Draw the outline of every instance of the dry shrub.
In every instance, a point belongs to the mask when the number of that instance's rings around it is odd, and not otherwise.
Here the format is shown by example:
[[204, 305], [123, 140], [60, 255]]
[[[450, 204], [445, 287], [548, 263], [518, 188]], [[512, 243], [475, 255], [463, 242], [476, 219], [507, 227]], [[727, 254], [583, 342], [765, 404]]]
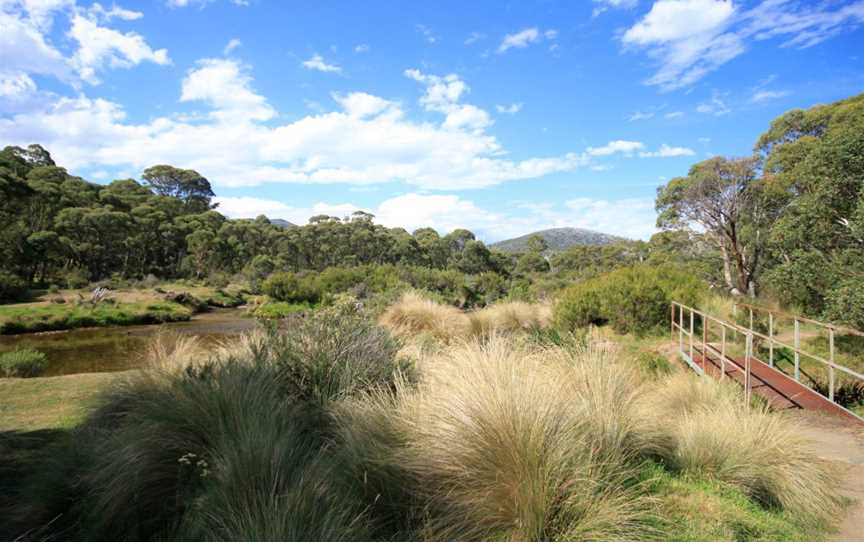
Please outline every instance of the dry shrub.
[[552, 311], [551, 306], [544, 304], [532, 304], [518, 301], [498, 303], [468, 314], [471, 325], [472, 334], [477, 337], [494, 333], [506, 333], [520, 331], [527, 331], [543, 329], [549, 327], [552, 317]]
[[468, 318], [457, 308], [441, 304], [423, 297], [416, 292], [406, 292], [400, 300], [386, 309], [380, 319], [380, 323], [391, 331], [396, 336], [407, 338], [413, 338], [419, 335], [427, 334], [446, 342], [450, 340], [467, 336], [470, 328]]
[[169, 374], [186, 370], [187, 367], [195, 366], [207, 361], [208, 357], [197, 336], [176, 334], [160, 330], [148, 343], [144, 353], [144, 361], [143, 366], [151, 371]]
[[615, 443], [629, 440], [617, 434], [619, 428], [630, 426], [627, 420], [609, 424], [610, 418], [627, 410], [627, 406], [608, 403], [629, 400], [634, 391], [625, 392], [613, 384], [607, 353], [588, 350], [570, 353], [546, 349], [532, 350], [526, 344], [494, 336], [483, 343], [469, 343], [452, 348], [423, 366], [422, 380], [417, 388], [399, 387], [394, 401], [365, 398], [365, 408], [351, 408], [351, 415], [369, 419], [364, 424], [355, 420], [342, 423], [355, 443], [357, 427], [372, 427], [379, 435], [373, 442], [388, 442], [397, 448], [374, 448], [365, 460], [381, 475], [383, 465], [400, 465], [399, 477], [413, 481], [414, 497], [424, 518], [421, 540], [641, 540], [652, 534], [645, 524], [647, 504], [638, 487], [624, 483], [633, 475], [623, 451], [610, 452]]
[[777, 507], [818, 520], [829, 520], [839, 512], [839, 502], [835, 491], [838, 481], [832, 467], [814, 453], [808, 440], [801, 436], [793, 421], [779, 413], [770, 413], [765, 406], [749, 406], [743, 401], [741, 389], [704, 378], [683, 374], [672, 378], [651, 394], [645, 406], [650, 418], [645, 425], [646, 442], [651, 443], [651, 449], [675, 469], [707, 476], [735, 485], [764, 505]]

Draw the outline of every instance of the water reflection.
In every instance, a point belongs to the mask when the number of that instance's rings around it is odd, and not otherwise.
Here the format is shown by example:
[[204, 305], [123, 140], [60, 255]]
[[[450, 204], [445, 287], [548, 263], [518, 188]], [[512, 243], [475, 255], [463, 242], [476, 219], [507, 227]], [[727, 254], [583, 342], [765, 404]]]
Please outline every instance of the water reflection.
[[86, 329], [0, 337], [0, 352], [21, 348], [33, 348], [43, 352], [48, 356], [49, 366], [43, 376], [53, 376], [82, 373], [123, 371], [140, 367], [145, 347], [150, 338], [161, 329], [180, 334], [197, 335], [204, 346], [215, 344], [228, 337], [235, 336], [252, 329], [257, 325], [254, 319], [246, 317], [241, 309], [220, 309], [194, 316], [190, 321], [165, 324], [161, 326], [136, 326]]

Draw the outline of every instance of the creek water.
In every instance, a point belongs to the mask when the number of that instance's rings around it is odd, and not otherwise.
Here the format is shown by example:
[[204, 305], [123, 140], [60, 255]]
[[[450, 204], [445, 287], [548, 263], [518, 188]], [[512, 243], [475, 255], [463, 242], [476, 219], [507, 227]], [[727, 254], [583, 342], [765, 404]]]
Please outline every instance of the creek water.
[[252, 329], [257, 325], [255, 319], [247, 317], [242, 309], [217, 309], [209, 312], [194, 315], [190, 321], [151, 325], [82, 329], [8, 336], [0, 336], [0, 352], [23, 348], [32, 348], [45, 353], [48, 359], [48, 367], [43, 376], [54, 376], [83, 373], [124, 371], [140, 367], [147, 344], [156, 333], [163, 332], [197, 336], [204, 345], [215, 344]]

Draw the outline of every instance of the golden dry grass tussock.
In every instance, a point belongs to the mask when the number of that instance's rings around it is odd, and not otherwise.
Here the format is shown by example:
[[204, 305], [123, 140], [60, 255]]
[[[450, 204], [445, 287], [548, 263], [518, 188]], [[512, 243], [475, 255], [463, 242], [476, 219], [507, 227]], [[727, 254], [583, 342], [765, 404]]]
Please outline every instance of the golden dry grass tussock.
[[365, 442], [399, 442], [399, 452], [372, 450], [376, 465], [395, 461], [414, 480], [418, 498], [429, 515], [421, 538], [431, 540], [644, 540], [652, 534], [646, 523], [651, 500], [640, 493], [637, 485], [624, 483], [633, 476], [626, 451], [634, 428], [633, 398], [639, 391], [611, 350], [589, 348], [572, 350], [533, 347], [525, 341], [496, 335], [481, 341], [459, 343], [423, 362], [418, 386], [399, 386], [395, 399], [382, 395], [364, 399], [350, 409], [349, 421], [344, 423], [356, 443], [358, 427], [373, 427], [378, 436]]
[[380, 318], [379, 322], [396, 336], [404, 338], [412, 338], [423, 335], [430, 335], [437, 339], [445, 342], [466, 337], [469, 331], [469, 323], [467, 317], [457, 308], [441, 304], [426, 298], [416, 292], [407, 292], [398, 301], [387, 308]]
[[456, 308], [433, 301], [416, 292], [407, 292], [401, 299], [386, 309], [378, 322], [388, 329], [395, 335], [411, 341], [423, 341], [429, 337], [447, 344], [470, 339], [474, 337], [534, 330], [548, 327], [552, 319], [552, 307], [547, 304], [533, 304], [522, 302], [502, 302], [468, 313], [463, 312]]
[[810, 443], [798, 430], [794, 421], [781, 413], [771, 412], [763, 405], [746, 405], [739, 387], [684, 373], [670, 378], [648, 394], [641, 409], [645, 418], [643, 425], [646, 447], [661, 457], [674, 469], [716, 479], [737, 486], [757, 501], [820, 520], [829, 520], [839, 514], [840, 504], [836, 491], [838, 480], [831, 465], [817, 456]]

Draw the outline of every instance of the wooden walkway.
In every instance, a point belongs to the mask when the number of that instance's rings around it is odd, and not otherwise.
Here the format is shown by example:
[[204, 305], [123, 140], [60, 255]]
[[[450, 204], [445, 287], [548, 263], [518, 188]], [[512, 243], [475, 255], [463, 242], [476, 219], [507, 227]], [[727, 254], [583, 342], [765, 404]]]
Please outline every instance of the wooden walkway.
[[[864, 425], [864, 421], [822, 395], [756, 358], [751, 357], [751, 391], [764, 398], [774, 410], [800, 409], [818, 411], [841, 416], [846, 419]], [[722, 372], [720, 357], [710, 352], [705, 356], [696, 350], [694, 350], [694, 362], [707, 374], [719, 379]], [[744, 386], [744, 360], [727, 357], [725, 363], [725, 376]]]

